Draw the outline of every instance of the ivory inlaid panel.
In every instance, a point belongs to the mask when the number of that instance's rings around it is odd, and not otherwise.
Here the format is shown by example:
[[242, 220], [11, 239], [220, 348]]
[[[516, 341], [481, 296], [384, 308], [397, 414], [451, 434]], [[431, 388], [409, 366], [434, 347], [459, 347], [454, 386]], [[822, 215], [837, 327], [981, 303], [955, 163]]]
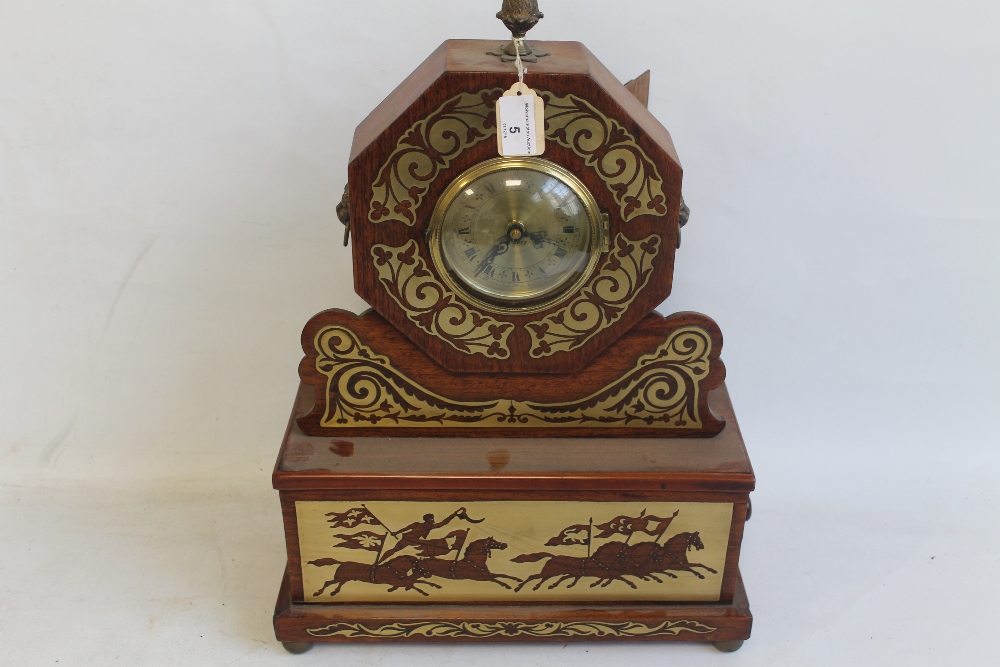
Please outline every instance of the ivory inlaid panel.
[[296, 505], [305, 600], [309, 602], [528, 602], [640, 600], [653, 601], [718, 601], [733, 510], [732, 503], [663, 503], [547, 501], [438, 502], [395, 502], [297, 501]]

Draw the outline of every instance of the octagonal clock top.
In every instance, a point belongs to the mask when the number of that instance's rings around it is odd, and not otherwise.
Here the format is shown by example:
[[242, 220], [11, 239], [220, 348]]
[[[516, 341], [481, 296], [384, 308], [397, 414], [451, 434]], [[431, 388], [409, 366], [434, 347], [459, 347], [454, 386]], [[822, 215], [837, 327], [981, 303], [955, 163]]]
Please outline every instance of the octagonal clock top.
[[454, 372], [567, 373], [580, 369], [669, 296], [677, 241], [682, 171], [667, 130], [582, 44], [575, 42], [531, 42], [535, 57], [524, 80], [544, 101], [546, 146], [544, 156], [515, 165], [497, 157], [495, 102], [518, 78], [497, 40], [450, 40], [437, 49], [357, 127], [352, 148], [348, 190], [356, 292], [372, 307], [447, 370]]

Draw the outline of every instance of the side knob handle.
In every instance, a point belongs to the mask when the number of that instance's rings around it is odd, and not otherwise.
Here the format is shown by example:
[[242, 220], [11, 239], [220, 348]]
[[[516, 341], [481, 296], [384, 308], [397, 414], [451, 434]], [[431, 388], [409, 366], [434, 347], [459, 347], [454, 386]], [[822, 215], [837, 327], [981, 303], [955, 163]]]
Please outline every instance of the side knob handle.
[[345, 227], [343, 244], [346, 248], [350, 235], [350, 215], [349, 196], [348, 185], [345, 186], [341, 201], [337, 204], [336, 209], [337, 216], [340, 221]]

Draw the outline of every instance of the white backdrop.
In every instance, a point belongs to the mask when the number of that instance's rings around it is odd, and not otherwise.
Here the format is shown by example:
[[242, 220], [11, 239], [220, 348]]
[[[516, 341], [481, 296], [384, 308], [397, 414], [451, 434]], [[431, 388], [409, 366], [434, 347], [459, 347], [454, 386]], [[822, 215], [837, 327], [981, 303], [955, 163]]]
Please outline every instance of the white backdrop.
[[[313, 313], [332, 306], [361, 311], [336, 215], [354, 126], [447, 37], [505, 38], [497, 0], [379, 1], [305, 0], [0, 0], [0, 653], [5, 664], [273, 664], [283, 658], [268, 623], [284, 557], [278, 503], [268, 478], [297, 381], [299, 329]], [[997, 444], [1000, 208], [1000, 4], [987, 1], [882, 0], [717, 2], [542, 0], [545, 16], [531, 37], [583, 41], [622, 81], [652, 69], [651, 109], [671, 131], [685, 169], [684, 192], [693, 212], [677, 262], [674, 292], [661, 311], [698, 310], [716, 318], [724, 333], [728, 380], [759, 481], [744, 543], [743, 570], [755, 618], [754, 635], [739, 653], [723, 656], [704, 646], [322, 647], [287, 664], [655, 664], [674, 659], [690, 664], [987, 664], [993, 656], [1000, 547]]]

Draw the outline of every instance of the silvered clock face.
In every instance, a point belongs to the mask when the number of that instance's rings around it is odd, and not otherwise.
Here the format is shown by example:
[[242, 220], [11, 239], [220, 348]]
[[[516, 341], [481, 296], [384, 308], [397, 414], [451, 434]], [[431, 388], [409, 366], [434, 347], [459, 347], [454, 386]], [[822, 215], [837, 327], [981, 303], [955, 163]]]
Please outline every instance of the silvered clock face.
[[600, 251], [601, 232], [600, 215], [592, 196], [578, 179], [558, 165], [538, 158], [510, 158], [489, 161], [471, 169], [451, 184], [439, 201], [431, 225], [432, 254], [440, 272], [454, 280], [459, 288], [475, 300], [498, 309], [539, 309], [563, 297], [590, 274]]

